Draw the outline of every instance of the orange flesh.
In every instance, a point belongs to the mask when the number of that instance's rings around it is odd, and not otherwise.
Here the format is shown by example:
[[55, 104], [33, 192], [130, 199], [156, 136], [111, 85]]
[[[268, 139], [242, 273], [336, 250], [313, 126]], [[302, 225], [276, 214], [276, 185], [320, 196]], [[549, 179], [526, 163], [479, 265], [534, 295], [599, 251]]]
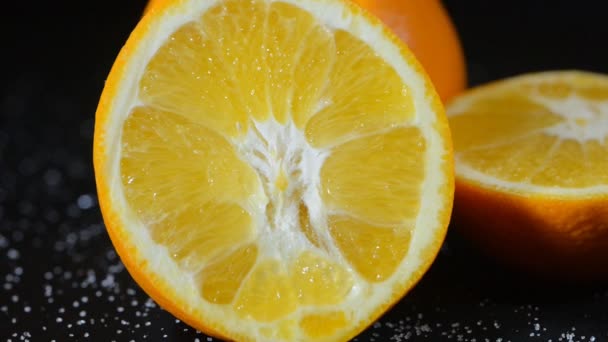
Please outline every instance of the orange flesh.
[[[450, 117], [456, 154], [458, 160], [485, 174], [504, 180], [540, 186], [570, 188], [581, 188], [599, 185], [608, 185], [608, 161], [605, 157], [608, 153], [608, 139], [604, 136], [587, 135], [586, 130], [605, 129], [608, 119], [608, 91], [606, 85], [599, 86], [588, 80], [584, 80], [578, 87], [562, 82], [523, 85], [519, 88], [497, 92], [495, 97], [489, 96], [477, 101], [464, 113]], [[556, 109], [551, 108], [544, 104], [542, 98], [557, 102]], [[556, 134], [555, 128], [576, 133], [571, 136]], [[573, 101], [580, 101], [576, 108], [568, 109], [568, 102]]]
[[452, 22], [448, 12], [444, 8], [440, 0], [352, 0], [377, 16], [401, 38], [413, 52], [426, 70], [443, 101], [448, 101], [466, 89], [466, 73], [465, 58], [456, 29]]
[[[214, 304], [232, 307], [242, 318], [268, 322], [284, 320], [286, 335], [291, 322], [287, 317], [301, 307], [341, 303], [350, 292], [355, 275], [373, 282], [385, 281], [392, 275], [407, 253], [413, 222], [418, 213], [426, 145], [418, 129], [406, 126], [416, 113], [408, 89], [403, 87], [401, 78], [365, 44], [347, 32], [322, 27], [306, 12], [283, 3], [229, 1], [206, 12], [201, 18], [178, 29], [158, 51], [147, 66], [139, 88], [141, 105], [132, 111], [123, 127], [121, 173], [127, 201], [156, 243], [164, 246], [182, 269], [192, 273], [198, 283], [203, 300]], [[326, 148], [332, 151], [320, 173], [320, 195], [327, 207], [337, 212], [328, 216], [328, 228], [336, 246], [349, 265], [333, 263], [312, 227], [306, 203], [299, 203], [300, 233], [313, 246], [289, 261], [263, 254], [256, 241], [268, 228], [256, 226], [256, 217], [273, 215], [278, 204], [271, 202], [261, 210], [257, 195], [263, 188], [263, 176], [244, 160], [235, 146], [253, 129], [254, 123], [273, 120], [281, 124], [292, 123], [301, 130], [311, 148]], [[319, 329], [320, 317], [310, 316], [297, 323], [312, 336], [332, 333], [347, 326], [343, 312], [335, 312], [326, 318], [330, 323]], [[291, 176], [283, 171], [274, 184], [282, 191], [286, 190]]]

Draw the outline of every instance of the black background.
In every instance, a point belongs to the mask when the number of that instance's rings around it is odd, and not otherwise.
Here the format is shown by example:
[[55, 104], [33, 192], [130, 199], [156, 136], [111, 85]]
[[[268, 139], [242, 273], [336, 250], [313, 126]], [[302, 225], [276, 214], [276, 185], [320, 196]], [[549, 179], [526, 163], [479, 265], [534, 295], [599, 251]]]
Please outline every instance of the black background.
[[[0, 13], [0, 46], [2, 78], [0, 85], [0, 340], [61, 341], [206, 341], [207, 337], [180, 323], [149, 300], [131, 279], [114, 253], [104, 228], [96, 201], [91, 155], [94, 113], [104, 80], [116, 55], [140, 17], [146, 1], [112, 0], [86, 1], [35, 1], [3, 3]], [[365, 341], [608, 341], [608, 287], [604, 284], [562, 284], [558, 281], [541, 282], [505, 269], [484, 259], [451, 232], [436, 262], [418, 286], [378, 322], [356, 340]], [[528, 0], [524, 1], [444, 0], [460, 34], [467, 58], [471, 85], [526, 72], [555, 69], [582, 69], [608, 73], [608, 31], [606, 2], [597, 0], [561, 1]]]

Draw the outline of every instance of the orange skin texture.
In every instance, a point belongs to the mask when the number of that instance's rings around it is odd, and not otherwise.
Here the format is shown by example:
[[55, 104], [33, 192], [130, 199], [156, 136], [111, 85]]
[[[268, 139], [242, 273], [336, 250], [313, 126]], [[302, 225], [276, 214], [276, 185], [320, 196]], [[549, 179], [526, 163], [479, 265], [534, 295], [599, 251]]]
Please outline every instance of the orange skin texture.
[[415, 54], [429, 75], [437, 91], [444, 102], [449, 100], [454, 96], [462, 92], [466, 87], [466, 69], [464, 53], [456, 30], [447, 12], [439, 0], [352, 0], [377, 16], [399, 36]]
[[608, 196], [601, 196], [584, 199], [560, 198], [536, 195], [527, 196], [485, 188], [481, 185], [457, 177], [453, 219], [453, 224], [456, 229], [488, 255], [492, 256], [504, 264], [543, 278], [568, 281], [608, 279]]
[[[106, 149], [117, 141], [108, 140], [106, 130], [112, 120], [110, 114], [120, 91], [118, 86], [123, 78], [129, 74], [129, 68], [133, 66], [132, 59], [140, 43], [159, 21], [159, 14], [170, 11], [174, 3], [184, 2], [186, 0], [151, 0], [147, 5], [143, 18], [132, 33], [116, 59], [105, 84], [96, 112], [93, 152], [93, 158], [98, 198], [106, 229], [114, 247], [129, 273], [143, 290], [164, 309], [185, 323], [208, 335], [225, 340], [251, 341], [244, 336], [236, 335], [225, 328], [209, 324], [204, 313], [192, 307], [179, 296], [180, 289], [171, 287], [153, 267], [138, 251], [137, 242], [129, 232], [122, 219], [126, 211], [113, 203], [113, 190], [109, 175], [112, 166]], [[423, 261], [421, 265], [411, 277], [404, 282], [395, 284], [393, 298], [380, 307], [358, 326], [351, 330], [344, 340], [348, 340], [359, 334], [394, 305], [398, 303], [400, 298], [418, 283], [434, 261], [445, 239], [452, 211], [454, 188], [454, 171], [453, 148], [447, 118], [444, 114], [443, 104], [433, 87], [430, 78], [424, 73], [423, 68], [399, 39], [386, 29], [385, 34], [395, 45], [399, 46], [403, 57], [417, 72], [424, 76], [428, 100], [438, 116], [434, 127], [444, 137], [443, 146], [445, 152], [442, 168], [446, 182], [441, 194], [445, 201], [442, 211], [438, 213], [440, 221], [431, 244], [418, 255]], [[359, 7], [346, 5], [353, 13], [361, 13]], [[379, 23], [376, 18], [362, 13], [370, 22]]]

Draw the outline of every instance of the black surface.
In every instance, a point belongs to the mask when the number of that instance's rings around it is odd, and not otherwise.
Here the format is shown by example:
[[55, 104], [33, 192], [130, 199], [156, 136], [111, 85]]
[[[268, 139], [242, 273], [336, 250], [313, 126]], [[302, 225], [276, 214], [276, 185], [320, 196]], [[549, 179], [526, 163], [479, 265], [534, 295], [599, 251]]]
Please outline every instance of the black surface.
[[[116, 255], [105, 232], [96, 200], [91, 155], [94, 112], [105, 78], [120, 47], [139, 18], [145, 2], [124, 0], [94, 1], [5, 3], [1, 12], [3, 65], [0, 93], [0, 341], [204, 341], [211, 340], [179, 322], [148, 299], [126, 272]], [[485, 261], [451, 232], [434, 266], [413, 291], [357, 340], [364, 341], [608, 341], [608, 285], [596, 284], [584, 286], [534, 281]], [[445, 0], [461, 35], [469, 63], [471, 85], [523, 72], [552, 69], [585, 69], [608, 73], [608, 30], [604, 1], [483, 1]]]

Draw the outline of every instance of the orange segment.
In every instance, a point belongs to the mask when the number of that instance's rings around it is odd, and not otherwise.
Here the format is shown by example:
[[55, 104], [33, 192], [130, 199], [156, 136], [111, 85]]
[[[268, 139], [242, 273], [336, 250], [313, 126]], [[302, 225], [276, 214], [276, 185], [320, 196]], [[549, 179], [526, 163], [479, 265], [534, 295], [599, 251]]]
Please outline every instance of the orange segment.
[[393, 274], [407, 254], [411, 239], [411, 232], [408, 226], [387, 227], [377, 226], [342, 216], [330, 217], [329, 228], [330, 232], [336, 244], [348, 260], [359, 273], [368, 280], [374, 282], [384, 281]]
[[[258, 187], [257, 177], [248, 165], [241, 162], [230, 145], [221, 137], [206, 129], [170, 113], [140, 107], [135, 109], [125, 124], [123, 132], [123, 147], [121, 163], [122, 180], [128, 202], [137, 213], [142, 221], [150, 230], [153, 239], [167, 246], [172, 256], [186, 269], [196, 270], [202, 263], [236, 242], [252, 237], [254, 232], [250, 215], [237, 205], [221, 201], [242, 202]], [[178, 212], [168, 210], [172, 205], [186, 201]], [[202, 191], [193, 192], [189, 190], [195, 186]]]
[[238, 87], [232, 77], [227, 77], [225, 50], [214, 40], [209, 40], [202, 35], [200, 24], [190, 23], [185, 25], [172, 35], [168, 41], [162, 46], [149, 63], [140, 83], [141, 99], [152, 107], [179, 114], [214, 131], [230, 136], [237, 136], [247, 129], [249, 111], [254, 115], [260, 115], [266, 112], [263, 100], [248, 104], [252, 107], [248, 111], [243, 102], [245, 98], [237, 91]]
[[225, 252], [237, 243], [253, 239], [255, 235], [255, 231], [250, 215], [240, 207], [232, 204], [201, 203], [201, 207], [189, 208], [174, 215], [167, 215], [161, 221], [148, 224], [153, 239], [167, 247], [172, 257], [183, 267], [187, 270], [197, 271], [206, 262], [216, 256]]
[[298, 305], [316, 305], [321, 306], [341, 303], [350, 291], [354, 283], [352, 277], [344, 267], [323, 257], [310, 252], [304, 252], [290, 265], [286, 267], [276, 260], [268, 260], [262, 262], [254, 268], [250, 277], [245, 281], [235, 306], [242, 315], [248, 315], [260, 321], [273, 321], [294, 311]]
[[608, 155], [608, 139], [604, 139], [602, 142], [594, 141], [585, 144], [583, 156], [584, 156], [586, 169], [592, 174], [598, 176], [595, 179], [598, 184], [608, 184], [608, 172], [602, 172], [608, 169], [608, 158], [604, 157]]
[[345, 211], [359, 218], [378, 223], [399, 223], [415, 217], [419, 207], [418, 197], [419, 197], [421, 181], [424, 177], [424, 162], [425, 142], [418, 129], [413, 128], [398, 128], [384, 134], [373, 135], [348, 142], [335, 148], [321, 170], [322, 194], [324, 201], [330, 208]]
[[314, 115], [326, 104], [326, 100], [323, 99], [324, 93], [330, 85], [328, 83], [330, 72], [334, 66], [339, 56], [336, 56], [336, 49], [334, 37], [324, 28], [320, 26], [313, 26], [301, 40], [299, 58], [295, 64], [299, 67], [294, 68], [294, 73], [293, 78], [295, 83], [291, 100], [292, 107], [291, 108], [293, 120], [295, 124], [298, 128], [303, 130], [309, 119]]
[[455, 145], [457, 187], [454, 219], [456, 227], [485, 251], [506, 263], [534, 273], [560, 279], [595, 279], [608, 277], [605, 265], [601, 260], [608, 258], [608, 184], [608, 76], [580, 71], [553, 71], [518, 76], [478, 87], [456, 98], [448, 107]]
[[254, 319], [261, 322], [269, 322], [277, 320], [295, 311], [298, 305], [297, 295], [288, 274], [289, 270], [278, 260], [267, 260], [256, 265], [249, 276], [241, 285], [241, 289], [234, 305], [236, 311], [242, 318]]
[[557, 143], [554, 153], [549, 157], [541, 167], [539, 172], [532, 177], [531, 183], [544, 186], [548, 186], [571, 187], [571, 188], [592, 186], [597, 184], [597, 180], [579, 176], [587, 172], [587, 165], [583, 162], [581, 162], [584, 155], [583, 147], [579, 142], [571, 140], [564, 140]]
[[[468, 165], [476, 170], [517, 181], [529, 181], [537, 172], [545, 167], [547, 162], [552, 156], [554, 152], [554, 148], [558, 145], [558, 139], [541, 133], [535, 133], [533, 134], [528, 134], [492, 145], [480, 146], [476, 148], [467, 149], [459, 154], [459, 160]], [[536, 154], [536, 158], [530, 158], [530, 154]], [[504, 160], [510, 160], [506, 164]]]
[[[132, 203], [140, 203], [141, 209], [154, 215], [162, 214], [164, 209], [188, 195], [199, 197], [188, 200], [211, 201], [244, 201], [260, 188], [258, 176], [249, 165], [242, 161], [231, 144], [215, 132], [168, 112], [163, 112], [144, 107], [137, 107], [125, 123], [122, 136], [123, 141], [122, 148], [121, 171], [123, 184]], [[193, 186], [201, 190], [194, 193], [190, 191]]]
[[201, 290], [203, 298], [212, 303], [219, 304], [230, 304], [233, 300], [243, 281], [257, 260], [258, 250], [257, 246], [250, 244], [239, 248], [226, 257], [205, 267], [198, 275], [198, 280], [201, 284]]
[[303, 305], [320, 305], [318, 306], [337, 304], [341, 303], [350, 291], [354, 283], [352, 276], [343, 265], [331, 261], [312, 252], [306, 251], [299, 256], [291, 267], [291, 274], [293, 286], [298, 289], [297, 295], [299, 302]]
[[[263, 45], [266, 49], [267, 63], [270, 69], [267, 87], [271, 90], [271, 110], [276, 120], [281, 123], [285, 123], [288, 118], [290, 106], [293, 95], [292, 79], [295, 71], [299, 66], [298, 59], [301, 49], [300, 43], [315, 26], [314, 20], [311, 15], [291, 5], [279, 2], [271, 4], [268, 11], [265, 41]], [[324, 37], [314, 37], [321, 38], [321, 43]], [[315, 39], [313, 46], [317, 44]], [[326, 33], [327, 39], [330, 35]]]
[[[312, 146], [321, 147], [334, 144], [366, 134], [374, 133], [391, 126], [403, 124], [414, 116], [414, 109], [409, 91], [393, 68], [375, 54], [371, 48], [349, 33], [338, 30], [335, 34], [336, 59], [320, 104], [322, 108], [308, 123], [306, 127], [306, 134], [309, 142]], [[368, 76], [367, 70], [374, 70], [373, 75]]]
[[457, 109], [450, 121], [455, 149], [462, 151], [472, 148], [479, 148], [484, 146], [504, 143], [508, 144], [510, 140], [516, 140], [549, 127], [561, 121], [559, 117], [547, 108], [519, 94], [505, 94], [504, 97], [496, 98], [482, 99], [466, 110], [466, 115], [459, 115]]

